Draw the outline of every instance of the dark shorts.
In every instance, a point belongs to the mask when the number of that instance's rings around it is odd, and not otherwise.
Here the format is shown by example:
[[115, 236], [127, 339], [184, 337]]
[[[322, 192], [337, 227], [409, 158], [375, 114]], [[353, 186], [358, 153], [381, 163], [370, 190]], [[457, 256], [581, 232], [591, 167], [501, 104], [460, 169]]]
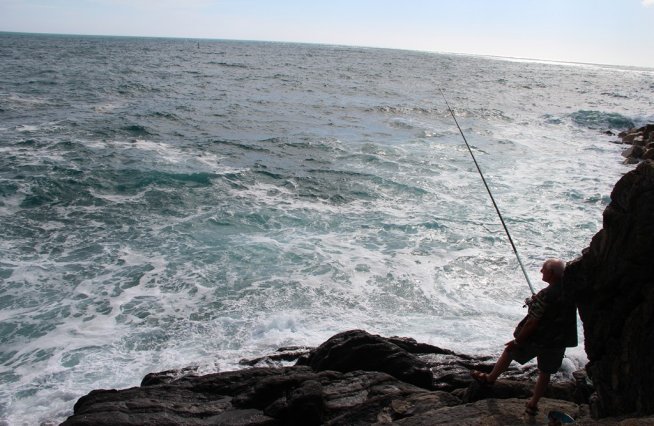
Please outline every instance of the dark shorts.
[[561, 366], [566, 347], [560, 348], [542, 348], [529, 345], [521, 345], [519, 346], [515, 346], [509, 353], [512, 359], [521, 364], [524, 364], [534, 358], [537, 358], [537, 366], [540, 371], [549, 374], [555, 374]]

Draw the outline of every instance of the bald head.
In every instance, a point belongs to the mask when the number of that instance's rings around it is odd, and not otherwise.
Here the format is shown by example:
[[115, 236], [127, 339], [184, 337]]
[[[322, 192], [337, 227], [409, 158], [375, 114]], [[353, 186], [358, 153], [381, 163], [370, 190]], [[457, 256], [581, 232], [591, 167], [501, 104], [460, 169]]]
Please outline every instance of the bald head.
[[556, 259], [552, 258], [545, 261], [541, 270], [543, 274], [543, 281], [550, 283], [556, 282], [560, 281], [563, 277], [566, 265], [564, 261], [560, 259]]

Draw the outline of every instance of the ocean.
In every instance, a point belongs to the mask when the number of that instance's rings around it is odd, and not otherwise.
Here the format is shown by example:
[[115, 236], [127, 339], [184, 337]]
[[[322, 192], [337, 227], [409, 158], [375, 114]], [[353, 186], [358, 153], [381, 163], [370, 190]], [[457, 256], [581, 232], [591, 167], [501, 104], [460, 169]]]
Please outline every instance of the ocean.
[[[316, 346], [335, 333], [356, 328], [387, 336], [400, 335], [465, 353], [498, 354], [525, 310], [522, 306], [530, 291], [481, 179], [441, 95], [445, 94], [485, 175], [536, 290], [542, 287], [539, 270], [546, 257], [576, 258], [598, 230], [615, 181], [634, 166], [622, 165], [621, 148], [606, 133], [654, 121], [654, 70], [650, 69], [323, 45], [233, 41], [40, 35], [0, 33], [0, 423], [15, 425], [62, 421], [72, 413], [73, 402], [93, 389], [135, 387], [146, 373], [194, 365], [203, 373], [241, 368], [237, 361], [291, 345]], [[585, 365], [583, 345], [568, 351], [563, 374]]]

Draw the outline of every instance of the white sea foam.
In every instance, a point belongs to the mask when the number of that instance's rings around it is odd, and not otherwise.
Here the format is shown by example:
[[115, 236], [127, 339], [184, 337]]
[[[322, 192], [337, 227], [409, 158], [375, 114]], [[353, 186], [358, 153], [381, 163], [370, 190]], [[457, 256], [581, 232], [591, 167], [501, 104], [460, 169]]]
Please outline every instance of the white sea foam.
[[15, 128], [16, 131], [21, 132], [35, 132], [41, 129], [41, 126], [37, 125], [20, 125]]
[[47, 103], [49, 99], [42, 97], [38, 97], [25, 95], [21, 95], [14, 93], [7, 94], [1, 94], [0, 96], [7, 97], [7, 101], [13, 102], [24, 105], [42, 105]]
[[108, 102], [103, 104], [95, 105], [93, 108], [94, 111], [99, 113], [106, 114], [112, 113], [117, 109], [125, 107], [128, 104], [124, 102]]
[[120, 140], [107, 141], [101, 140], [84, 141], [83, 144], [87, 147], [98, 150], [116, 149], [122, 152], [132, 160], [140, 161], [153, 167], [174, 166], [178, 171], [191, 173], [206, 172], [220, 174], [237, 173], [243, 169], [224, 165], [222, 161], [225, 157], [211, 152], [201, 152], [172, 144], [144, 139], [135, 139], [130, 141]]
[[147, 190], [139, 191], [138, 193], [131, 195], [127, 195], [111, 193], [107, 194], [99, 192], [97, 189], [93, 188], [89, 191], [91, 195], [97, 198], [106, 200], [115, 203], [122, 204], [126, 203], [135, 202], [142, 200], [144, 196], [147, 192]]

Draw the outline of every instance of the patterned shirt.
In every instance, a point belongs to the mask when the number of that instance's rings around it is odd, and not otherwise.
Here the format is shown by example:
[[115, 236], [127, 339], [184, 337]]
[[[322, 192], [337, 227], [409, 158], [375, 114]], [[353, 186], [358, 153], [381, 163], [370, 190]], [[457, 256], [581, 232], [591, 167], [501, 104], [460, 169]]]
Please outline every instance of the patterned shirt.
[[547, 294], [545, 293], [547, 289], [542, 289], [537, 295], [533, 296], [531, 303], [529, 305], [528, 313], [528, 317], [539, 320], [545, 315], [548, 304], [547, 300]]
[[528, 314], [518, 325], [514, 333], [516, 337], [524, 324], [530, 318], [538, 320], [538, 326], [533, 334], [527, 339], [528, 343], [541, 347], [553, 348], [568, 347], [573, 347], [578, 344], [577, 335], [576, 306], [569, 298], [565, 297], [563, 283], [558, 283], [547, 287], [536, 294], [529, 305]]

